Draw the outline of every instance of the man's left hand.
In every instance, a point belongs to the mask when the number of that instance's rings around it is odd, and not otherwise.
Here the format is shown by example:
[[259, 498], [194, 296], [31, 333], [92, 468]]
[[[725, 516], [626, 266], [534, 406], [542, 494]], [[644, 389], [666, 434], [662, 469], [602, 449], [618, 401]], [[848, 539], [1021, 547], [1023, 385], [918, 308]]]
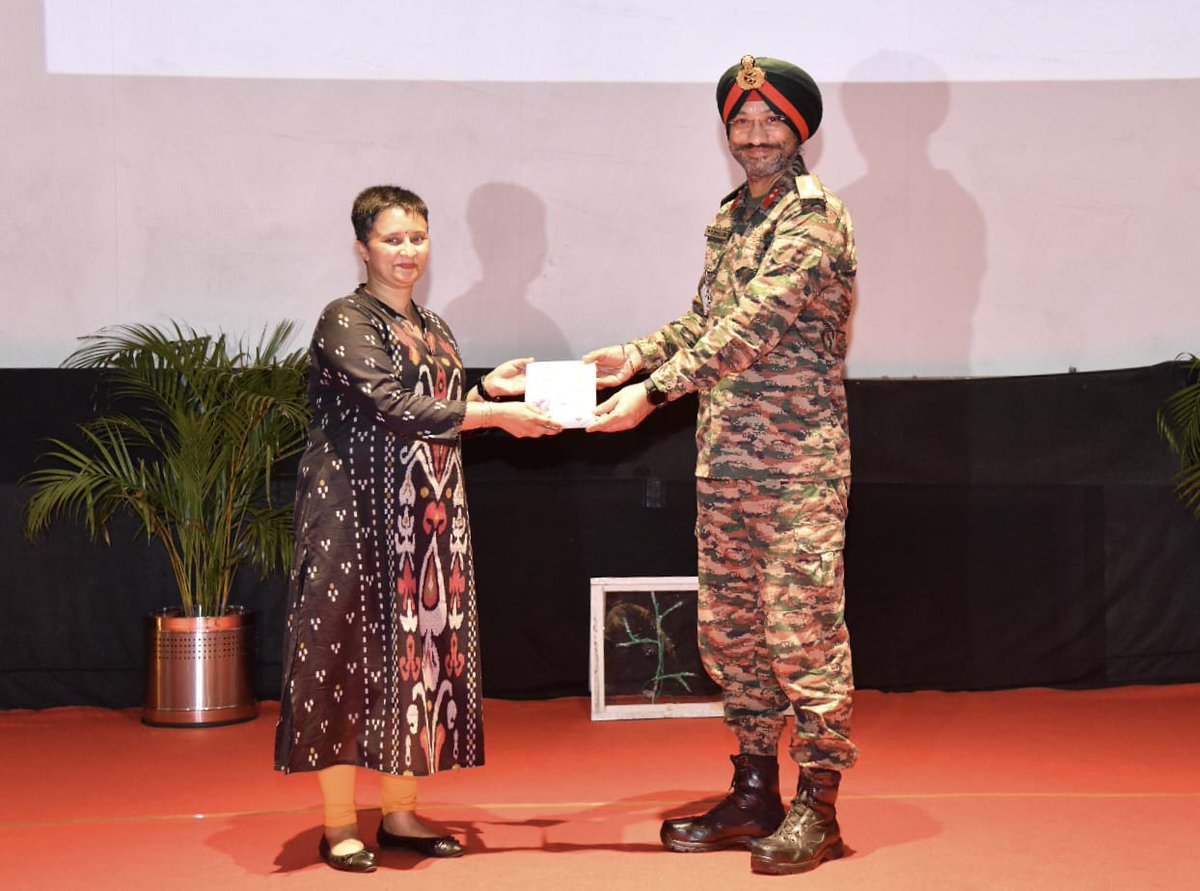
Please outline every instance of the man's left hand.
[[654, 407], [649, 403], [645, 387], [639, 383], [623, 388], [604, 402], [597, 406], [595, 412], [596, 420], [586, 428], [587, 432], [615, 432], [632, 429], [653, 412]]

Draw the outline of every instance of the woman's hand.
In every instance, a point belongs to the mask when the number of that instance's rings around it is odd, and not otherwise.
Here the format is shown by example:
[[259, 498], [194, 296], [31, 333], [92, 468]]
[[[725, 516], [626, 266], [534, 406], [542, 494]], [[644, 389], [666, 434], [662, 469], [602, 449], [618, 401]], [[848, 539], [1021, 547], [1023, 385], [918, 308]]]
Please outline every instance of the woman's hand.
[[486, 374], [483, 380], [484, 389], [494, 397], [511, 397], [522, 396], [525, 391], [525, 367], [534, 360], [533, 356], [508, 360]]
[[491, 409], [490, 426], [498, 427], [517, 437], [538, 437], [557, 434], [563, 429], [561, 425], [539, 410], [523, 402], [490, 403], [487, 408]]
[[603, 389], [617, 386], [626, 382], [642, 367], [643, 362], [641, 354], [635, 347], [619, 344], [595, 350], [583, 355], [582, 361], [595, 364], [597, 377], [597, 389]]

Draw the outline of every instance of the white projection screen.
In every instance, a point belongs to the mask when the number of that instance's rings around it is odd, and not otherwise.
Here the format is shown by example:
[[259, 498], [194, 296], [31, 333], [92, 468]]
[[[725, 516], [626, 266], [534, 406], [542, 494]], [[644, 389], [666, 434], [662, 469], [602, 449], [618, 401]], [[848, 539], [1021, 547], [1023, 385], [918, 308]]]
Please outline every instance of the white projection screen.
[[449, 319], [469, 366], [486, 366], [518, 354], [556, 360], [648, 332], [687, 308], [699, 273], [704, 228], [721, 197], [741, 180], [726, 152], [712, 94], [717, 76], [744, 53], [787, 58], [807, 68], [824, 88], [826, 120], [806, 150], [811, 168], [846, 199], [856, 223], [861, 269], [849, 364], [852, 377], [1021, 375], [1148, 365], [1200, 349], [1200, 250], [1194, 245], [1200, 188], [1194, 155], [1200, 142], [1200, 4], [1182, 0], [862, 0], [733, 4], [706, 0], [441, 2], [274, 0], [7, 0], [0, 9], [2, 145], [0, 271], [5, 307], [0, 367], [57, 366], [83, 335], [112, 323], [182, 321], [203, 329], [251, 335], [280, 318], [296, 319], [305, 338], [321, 306], [359, 281], [348, 208], [359, 188], [381, 182], [413, 187], [430, 204], [433, 258], [417, 299]]

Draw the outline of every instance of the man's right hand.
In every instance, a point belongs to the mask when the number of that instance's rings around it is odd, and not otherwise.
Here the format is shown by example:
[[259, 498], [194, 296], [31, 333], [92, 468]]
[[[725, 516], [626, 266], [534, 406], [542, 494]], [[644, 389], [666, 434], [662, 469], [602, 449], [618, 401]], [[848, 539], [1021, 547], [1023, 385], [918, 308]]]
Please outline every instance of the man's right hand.
[[619, 344], [591, 351], [582, 357], [582, 361], [596, 364], [597, 388], [602, 389], [618, 386], [630, 379], [642, 366], [642, 358], [640, 353], [635, 347]]

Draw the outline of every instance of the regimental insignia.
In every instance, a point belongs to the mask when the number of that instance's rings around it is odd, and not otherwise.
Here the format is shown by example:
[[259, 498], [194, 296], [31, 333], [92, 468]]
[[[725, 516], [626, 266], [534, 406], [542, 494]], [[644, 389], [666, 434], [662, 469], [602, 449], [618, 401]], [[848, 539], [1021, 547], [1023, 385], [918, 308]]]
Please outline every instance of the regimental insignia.
[[754, 90], [762, 86], [765, 81], [765, 73], [762, 68], [757, 66], [755, 57], [751, 55], [745, 55], [740, 59], [741, 68], [738, 73], [736, 79], [738, 86], [747, 91]]

